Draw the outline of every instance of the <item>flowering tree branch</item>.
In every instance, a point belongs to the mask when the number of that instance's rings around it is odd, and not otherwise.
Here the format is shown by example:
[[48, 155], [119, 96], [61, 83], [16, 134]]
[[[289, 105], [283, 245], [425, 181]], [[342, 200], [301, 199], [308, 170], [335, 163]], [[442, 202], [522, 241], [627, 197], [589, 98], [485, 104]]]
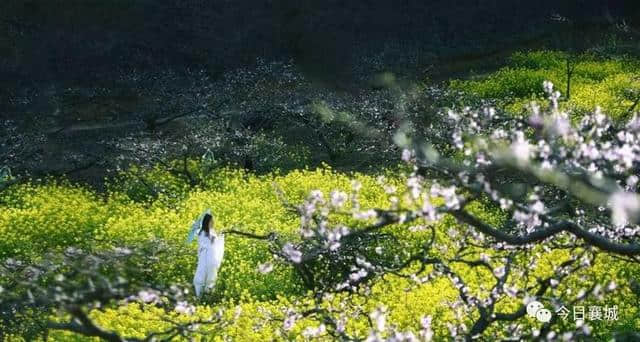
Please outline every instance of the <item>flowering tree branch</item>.
[[[193, 311], [193, 307], [188, 304], [186, 294], [190, 291], [174, 285], [166, 286], [161, 284], [144, 282], [144, 272], [151, 272], [152, 265], [161, 253], [165, 253], [169, 247], [160, 241], [156, 241], [147, 246], [139, 246], [135, 248], [119, 248], [98, 252], [89, 252], [70, 247], [61, 254], [51, 253], [41, 261], [30, 262], [8, 259], [0, 266], [1, 275], [0, 292], [0, 316], [4, 331], [10, 334], [13, 328], [30, 336], [47, 335], [49, 330], [64, 330], [90, 337], [96, 337], [108, 341], [168, 341], [177, 336], [192, 336], [199, 333], [203, 327], [224, 325], [221, 318], [215, 316], [209, 319], [192, 319], [185, 322], [176, 322], [171, 320], [169, 315], [160, 318], [166, 321], [169, 327], [163, 331], [153, 331], [143, 338], [124, 336], [117, 332], [103, 328], [90, 317], [89, 312], [115, 306], [125, 305], [129, 303], [142, 303], [163, 308], [169, 312], [175, 311], [185, 313]], [[33, 327], [34, 331], [24, 332], [26, 321], [45, 322], [44, 324]]]
[[[360, 295], [387, 276], [403, 277], [419, 284], [441, 277], [449, 279], [458, 292], [459, 300], [453, 304], [459, 323], [448, 322], [449, 334], [470, 340], [503, 334], [533, 339], [552, 339], [558, 324], [557, 318], [543, 324], [541, 328], [528, 331], [509, 323], [525, 319], [527, 301], [544, 298], [548, 291], [590, 269], [601, 252], [614, 257], [636, 257], [640, 252], [639, 238], [640, 200], [636, 193], [640, 160], [639, 120], [634, 119], [622, 130], [597, 111], [574, 126], [558, 106], [559, 95], [548, 82], [544, 87], [549, 95], [549, 106], [543, 110], [533, 104], [530, 118], [500, 116], [493, 110], [449, 112], [440, 120], [442, 126], [424, 134], [433, 145], [407, 140], [412, 148], [404, 151], [403, 158], [413, 166], [413, 173], [408, 177], [404, 194], [382, 180], [390, 200], [389, 208], [362, 209], [358, 200], [360, 185], [355, 181], [351, 195], [337, 190], [326, 196], [321, 191], [313, 191], [303, 203], [294, 207], [301, 219], [300, 241], [280, 243], [281, 250], [273, 255], [310, 274], [312, 288], [324, 296], [342, 293]], [[554, 266], [551, 275], [537, 276], [530, 270], [537, 260], [532, 251], [541, 248], [551, 251], [569, 250], [570, 256]], [[594, 279], [583, 292], [574, 297], [561, 295], [551, 301], [555, 308], [580, 302], [591, 296], [598, 298], [616, 288], [615, 284], [603, 285]], [[412, 340], [416, 335], [412, 332], [390, 331], [384, 328], [384, 309], [372, 315], [372, 330], [366, 340], [379, 341], [384, 336], [398, 340]], [[467, 283], [459, 265], [475, 271], [491, 273], [495, 280], [491, 288], [481, 290]], [[400, 240], [393, 240], [395, 229], [408, 229], [414, 232], [431, 232], [416, 245]], [[337, 325], [316, 310], [317, 318], [325, 323], [313, 333], [327, 332], [347, 339]], [[487, 220], [477, 213], [478, 204], [500, 213], [498, 223]], [[503, 311], [497, 308], [509, 298], [517, 298], [521, 301], [515, 310]], [[437, 223], [452, 217], [460, 225], [452, 225], [446, 233]], [[588, 335], [591, 331], [585, 324], [570, 333], [575, 337]], [[430, 320], [426, 317], [420, 335], [432, 336]], [[349, 315], [337, 309], [328, 315]], [[388, 234], [391, 240], [380, 239], [380, 234]], [[387, 241], [399, 243], [399, 250]], [[323, 269], [331, 270], [331, 274], [322, 273]], [[443, 240], [443, 233], [451, 238]], [[358, 221], [369, 222], [359, 226]]]

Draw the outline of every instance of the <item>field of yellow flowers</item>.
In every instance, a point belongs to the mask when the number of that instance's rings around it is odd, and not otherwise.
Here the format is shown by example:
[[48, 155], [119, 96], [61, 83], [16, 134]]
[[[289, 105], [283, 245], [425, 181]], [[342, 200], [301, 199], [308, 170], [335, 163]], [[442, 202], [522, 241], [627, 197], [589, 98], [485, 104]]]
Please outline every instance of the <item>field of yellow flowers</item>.
[[[43, 181], [17, 185], [0, 196], [0, 257], [32, 260], [40, 258], [48, 251], [62, 250], [69, 246], [92, 250], [139, 244], [160, 238], [176, 248], [158, 261], [152, 273], [156, 282], [189, 284], [193, 275], [196, 261], [196, 245], [185, 243], [190, 224], [204, 208], [211, 208], [215, 218], [215, 228], [219, 230], [233, 227], [247, 232], [262, 233], [277, 232], [295, 239], [300, 225], [299, 218], [285, 207], [282, 196], [290, 203], [300, 203], [314, 188], [328, 193], [336, 189], [349, 189], [354, 179], [362, 185], [360, 197], [361, 206], [375, 208], [388, 206], [388, 195], [378, 183], [381, 177], [401, 188], [405, 179], [401, 170], [389, 171], [385, 175], [343, 174], [326, 167], [318, 170], [299, 170], [284, 174], [255, 175], [228, 168], [219, 169], [210, 174], [202, 187], [190, 189], [178, 178], [160, 170], [150, 171], [147, 176], [166, 190], [153, 197], [126, 173], [111, 182], [106, 192], [99, 193], [87, 187], [62, 181]], [[215, 293], [204, 301], [191, 316], [170, 312], [171, 320], [180, 321], [222, 315], [233, 323], [212, 332], [217, 339], [250, 340], [297, 339], [305, 328], [320, 324], [308, 319], [299, 319], [292, 329], [284, 331], [278, 319], [289, 306], [302, 305], [313, 297], [291, 267], [276, 263], [274, 271], [266, 274], [259, 272], [258, 266], [272, 258], [266, 245], [258, 241], [229, 235], [225, 255]], [[458, 291], [447, 279], [439, 279], [418, 285], [405, 278], [388, 275], [375, 281], [370, 293], [351, 296], [337, 294], [327, 299], [327, 307], [344, 306], [353, 313], [345, 329], [366, 337], [368, 312], [382, 306], [387, 310], [389, 323], [403, 329], [419, 329], [421, 317], [432, 316], [435, 336], [447, 336], [446, 323], [457, 314], [450, 306]], [[162, 330], [168, 326], [166, 313], [156, 307], [140, 304], [130, 304], [91, 312], [95, 321], [106, 328], [115, 330], [127, 336], [145, 336], [148, 332]], [[578, 290], [583, 279], [597, 276], [615, 279], [623, 289], [628, 287], [628, 270], [618, 267], [612, 258], [602, 258], [594, 268], [576, 275], [556, 291]], [[624, 300], [625, 292], [621, 291], [607, 301], [619, 303], [623, 317], [618, 323], [621, 327], [637, 325], [637, 308]], [[544, 257], [534, 271], [543, 274], [568, 257], [565, 253], [556, 251]], [[480, 290], [491, 275], [476, 271], [466, 273], [462, 264], [459, 270], [470, 286]], [[388, 227], [388, 232], [400, 240], [420, 242], [420, 234], [410, 232], [404, 225]], [[87, 338], [55, 331], [49, 336], [55, 340], [86, 340]], [[500, 213], [487, 211], [478, 203], [476, 212], [488, 220], [501, 220]], [[455, 221], [445, 218], [437, 227], [445, 232]], [[505, 308], [519, 303], [504, 301]]]

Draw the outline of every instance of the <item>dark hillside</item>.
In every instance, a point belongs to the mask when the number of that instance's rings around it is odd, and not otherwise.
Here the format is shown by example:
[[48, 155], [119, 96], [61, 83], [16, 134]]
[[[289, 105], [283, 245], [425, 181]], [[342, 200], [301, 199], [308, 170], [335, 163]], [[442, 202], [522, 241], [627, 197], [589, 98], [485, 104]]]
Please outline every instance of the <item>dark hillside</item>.
[[124, 0], [104, 1], [54, 0], [7, 0], [0, 5], [0, 51], [4, 81], [12, 85], [25, 82], [68, 81], [90, 81], [119, 68], [154, 68], [164, 65], [190, 65], [218, 71], [253, 62], [256, 57], [269, 58], [293, 57], [300, 62], [323, 68], [340, 69], [355, 57], [390, 46], [407, 48], [418, 46], [423, 56], [446, 57], [505, 47], [552, 30], [549, 19], [552, 14], [557, 13], [583, 24], [593, 25], [637, 16], [639, 5], [634, 1], [526, 1], [522, 0], [454, 1], [301, 1], [281, 0], [259, 1], [176, 1]]
[[[205, 89], [191, 84], [197, 71], [214, 82], [240, 68], [250, 70], [262, 61], [291, 61], [305, 77], [321, 87], [356, 92], [370, 85], [359, 83], [377, 72], [390, 71], [412, 80], [440, 80], [498, 67], [514, 50], [546, 48], [569, 49], [591, 46], [616, 31], [630, 37], [635, 34], [640, 5], [635, 1], [552, 1], [498, 0], [318, 1], [270, 0], [266, 1], [44, 0], [7, 0], [0, 3], [0, 116], [13, 121], [27, 135], [45, 135], [47, 147], [35, 151], [45, 159], [26, 169], [58, 172], [70, 169], [95, 167], [93, 177], [101, 179], [104, 166], [94, 166], [95, 156], [107, 156], [102, 143], [144, 131], [156, 134], [160, 128], [184, 135], [181, 124], [162, 125], [165, 118], [192, 113], [195, 107], [188, 89]], [[271, 115], [280, 108], [274, 97], [265, 96], [257, 108], [234, 108], [249, 95], [240, 90], [217, 109], [235, 112], [244, 126], [258, 130], [242, 116]], [[207, 108], [208, 115], [219, 116], [218, 111]]]

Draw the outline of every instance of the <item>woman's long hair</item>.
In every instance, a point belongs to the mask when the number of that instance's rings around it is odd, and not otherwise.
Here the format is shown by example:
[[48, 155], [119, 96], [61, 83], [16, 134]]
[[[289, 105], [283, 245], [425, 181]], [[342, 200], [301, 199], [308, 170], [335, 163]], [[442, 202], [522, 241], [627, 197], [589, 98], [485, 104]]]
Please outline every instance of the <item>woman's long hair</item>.
[[210, 235], [210, 228], [212, 219], [212, 215], [208, 214], [205, 214], [202, 221], [201, 231], [204, 231], [207, 237], [208, 236]]

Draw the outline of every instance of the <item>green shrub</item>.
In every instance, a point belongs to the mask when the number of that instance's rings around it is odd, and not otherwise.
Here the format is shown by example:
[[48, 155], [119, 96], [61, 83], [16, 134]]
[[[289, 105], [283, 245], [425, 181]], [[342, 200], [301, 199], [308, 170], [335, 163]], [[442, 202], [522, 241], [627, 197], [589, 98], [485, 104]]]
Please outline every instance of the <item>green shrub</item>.
[[518, 113], [533, 100], [544, 103], [544, 95], [541, 83], [546, 80], [551, 81], [562, 94], [566, 97], [567, 69], [567, 59], [574, 67], [571, 82], [570, 99], [562, 98], [561, 106], [578, 114], [594, 110], [598, 106], [607, 114], [615, 118], [626, 118], [630, 107], [640, 95], [640, 82], [637, 73], [640, 61], [627, 57], [604, 59], [589, 54], [570, 56], [563, 52], [551, 51], [535, 51], [533, 52], [519, 52], [514, 54], [507, 65], [495, 72], [478, 79], [462, 80], [454, 80], [449, 83], [450, 90], [465, 93], [465, 102], [476, 102], [481, 99], [489, 99], [511, 112]]

